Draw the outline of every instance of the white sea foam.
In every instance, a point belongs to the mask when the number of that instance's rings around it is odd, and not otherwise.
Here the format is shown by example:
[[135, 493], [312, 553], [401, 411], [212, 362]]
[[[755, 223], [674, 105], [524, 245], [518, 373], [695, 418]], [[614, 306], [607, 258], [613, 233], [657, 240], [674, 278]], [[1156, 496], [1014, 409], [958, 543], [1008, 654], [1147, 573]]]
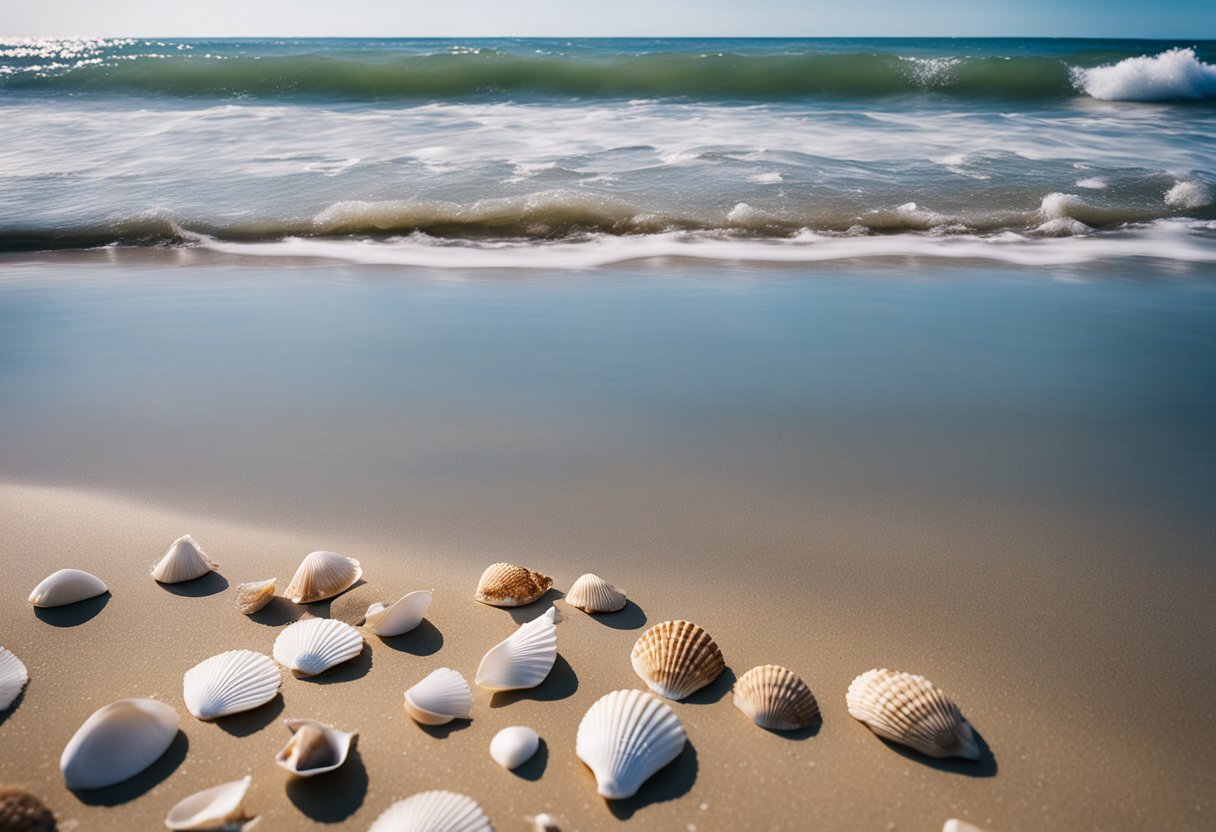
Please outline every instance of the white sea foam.
[[1164, 197], [1165, 203], [1174, 207], [1186, 209], [1192, 209], [1205, 207], [1213, 204], [1213, 196], [1212, 189], [1204, 182], [1197, 180], [1184, 180], [1176, 182], [1166, 193]]
[[1079, 180], [1075, 183], [1077, 187], [1092, 190], [1103, 190], [1108, 188], [1108, 182], [1104, 179], [1100, 177], [1090, 177]]
[[777, 171], [770, 171], [757, 174], [749, 177], [751, 181], [762, 184], [777, 184], [783, 182], [783, 177], [781, 173]]
[[1153, 56], [1144, 56], [1125, 59], [1115, 64], [1089, 68], [1073, 68], [1073, 81], [1091, 97], [1102, 100], [1121, 101], [1162, 101], [1211, 98], [1216, 96], [1216, 65], [1201, 62], [1192, 48], [1175, 48]]

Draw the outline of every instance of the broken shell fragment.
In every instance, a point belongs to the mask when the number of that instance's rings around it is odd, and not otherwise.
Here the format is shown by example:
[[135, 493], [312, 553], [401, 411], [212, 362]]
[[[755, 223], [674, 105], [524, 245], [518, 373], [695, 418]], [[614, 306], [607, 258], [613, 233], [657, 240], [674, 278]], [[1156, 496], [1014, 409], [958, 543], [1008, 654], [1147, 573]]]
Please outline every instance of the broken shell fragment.
[[409, 593], [387, 607], [382, 603], [377, 602], [369, 606], [365, 618], [365, 625], [375, 634], [384, 637], [390, 637], [404, 634], [414, 629], [421, 623], [432, 601], [432, 592], [424, 590]]
[[685, 746], [686, 734], [678, 718], [670, 706], [649, 693], [638, 690], [618, 690], [603, 696], [587, 711], [579, 726], [576, 739], [576, 755], [590, 768], [596, 777], [598, 793], [608, 799], [631, 798], [648, 778], [677, 758]]
[[972, 729], [954, 702], [923, 676], [884, 669], [871, 670], [855, 678], [848, 689], [846, 700], [850, 715], [863, 722], [879, 737], [908, 746], [934, 758], [955, 756], [973, 760], [980, 759], [980, 751]]
[[565, 598], [568, 604], [590, 613], [614, 612], [623, 608], [627, 602], [626, 593], [594, 574], [588, 573], [580, 577], [571, 587]]
[[20, 659], [4, 647], [0, 647], [0, 711], [6, 711], [17, 698], [28, 681], [29, 677], [27, 668]]
[[240, 780], [227, 783], [201, 791], [183, 799], [170, 810], [165, 820], [166, 827], [172, 830], [225, 830], [240, 826], [251, 818], [244, 812], [243, 801], [252, 779], [249, 775]]
[[544, 681], [555, 663], [557, 652], [556, 619], [557, 611], [555, 606], [536, 619], [520, 626], [516, 632], [487, 652], [480, 663], [475, 680], [477, 685], [492, 691], [500, 691], [532, 688]]
[[964, 821], [952, 818], [946, 821], [941, 832], [985, 832], [982, 829]]
[[163, 556], [153, 565], [151, 576], [160, 583], [172, 584], [196, 579], [203, 576], [217, 567], [206, 555], [190, 535], [184, 535], [173, 543]]
[[808, 727], [821, 718], [816, 699], [806, 684], [800, 677], [783, 667], [775, 665], [765, 665], [756, 667], [744, 674], [734, 683], [734, 705], [757, 725], [770, 730], [795, 730]]
[[534, 602], [546, 593], [553, 584], [552, 578], [517, 565], [505, 563], [494, 563], [483, 572], [475, 596], [476, 601], [499, 607], [513, 607], [522, 606]]
[[363, 638], [357, 630], [349, 625], [333, 619], [316, 618], [298, 621], [288, 626], [276, 639], [273, 649], [274, 659], [300, 676], [313, 676], [360, 655], [363, 649]]
[[680, 700], [712, 682], [726, 668], [723, 655], [714, 641], [704, 629], [687, 621], [678, 620], [663, 622], [646, 631], [636, 642], [631, 655], [632, 666], [637, 674], [655, 692], [669, 699]]
[[358, 732], [346, 732], [338, 730], [317, 721], [304, 719], [287, 719], [283, 722], [293, 735], [276, 757], [276, 763], [301, 778], [311, 777], [335, 770], [343, 764], [357, 741]]
[[103, 581], [90, 573], [75, 569], [61, 569], [51, 574], [37, 585], [29, 597], [29, 602], [37, 607], [56, 607], [74, 603], [106, 593], [108, 589]]
[[493, 826], [479, 805], [473, 799], [461, 794], [442, 790], [423, 792], [393, 804], [374, 821], [368, 832], [493, 832]]
[[471, 719], [473, 699], [471, 689], [461, 674], [449, 668], [439, 668], [408, 689], [404, 696], [404, 705], [408, 715], [420, 724], [434, 726], [446, 724], [455, 719]]
[[264, 608], [274, 596], [276, 588], [276, 577], [264, 581], [244, 583], [237, 586], [236, 604], [241, 613], [250, 615]]
[[68, 789], [90, 789], [106, 787], [130, 778], [147, 768], [168, 750], [178, 733], [179, 716], [170, 706], [152, 699], [123, 699], [101, 708], [86, 720], [65, 746], [60, 759], [60, 768]]
[[539, 748], [539, 737], [534, 730], [525, 726], [512, 726], [503, 729], [496, 734], [490, 743], [489, 754], [500, 765], [509, 770], [513, 770], [534, 756]]
[[293, 603], [300, 604], [316, 602], [339, 594], [354, 585], [362, 575], [362, 569], [359, 561], [333, 552], [325, 551], [316, 551], [309, 554], [301, 563], [284, 593]]
[[268, 656], [248, 650], [232, 650], [207, 659], [185, 672], [183, 684], [183, 695], [188, 710], [198, 719], [209, 720], [257, 708], [274, 698], [281, 684], [281, 670]]

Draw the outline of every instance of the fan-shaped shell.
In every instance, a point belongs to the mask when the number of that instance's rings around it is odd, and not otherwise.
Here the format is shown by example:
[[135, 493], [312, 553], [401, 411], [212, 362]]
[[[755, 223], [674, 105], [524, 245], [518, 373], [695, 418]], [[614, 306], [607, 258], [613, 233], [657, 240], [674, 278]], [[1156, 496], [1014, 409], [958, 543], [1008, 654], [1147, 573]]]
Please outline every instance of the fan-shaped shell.
[[241, 613], [250, 615], [265, 607], [274, 596], [277, 578], [272, 578], [264, 581], [244, 583], [237, 586], [236, 604]]
[[734, 705], [758, 726], [772, 730], [793, 730], [808, 727], [821, 718], [816, 699], [804, 681], [798, 676], [784, 667], [773, 665], [762, 665], [748, 671], [736, 681], [734, 689]]
[[927, 679], [918, 675], [884, 669], [871, 670], [855, 678], [848, 689], [846, 700], [849, 712], [853, 717], [865, 723], [881, 737], [907, 746], [935, 758], [954, 756], [977, 760], [981, 757], [971, 726], [963, 717], [957, 705]]
[[486, 568], [482, 575], [478, 585], [475, 597], [477, 601], [498, 607], [514, 607], [529, 604], [543, 596], [553, 584], [553, 578], [517, 565], [505, 563], [496, 563]]
[[178, 733], [179, 716], [169, 705], [150, 699], [123, 699], [101, 708], [87, 719], [68, 742], [61, 755], [60, 768], [68, 789], [89, 789], [106, 787], [130, 778], [147, 768], [167, 751]]
[[172, 830], [217, 830], [226, 829], [250, 819], [243, 808], [243, 801], [251, 782], [251, 775], [239, 780], [217, 786], [198, 792], [183, 799], [170, 810], [165, 820], [166, 827]]
[[621, 799], [633, 796], [647, 779], [674, 760], [683, 750], [686, 740], [685, 731], [671, 707], [649, 693], [637, 690], [618, 690], [601, 697], [586, 713], [579, 726], [576, 739], [576, 754], [596, 775], [599, 795], [609, 799]]
[[7, 832], [55, 832], [58, 828], [52, 812], [36, 797], [26, 790], [11, 786], [0, 786], [0, 830]]
[[489, 750], [490, 756], [499, 764], [510, 771], [528, 760], [536, 753], [539, 747], [539, 735], [532, 729], [525, 726], [512, 726], [500, 730], [492, 739]]
[[90, 573], [75, 569], [61, 569], [51, 574], [37, 585], [29, 597], [29, 602], [38, 607], [53, 607], [67, 605], [103, 594], [109, 590], [103, 581]]
[[594, 574], [588, 573], [580, 577], [571, 587], [565, 598], [568, 604], [590, 613], [614, 612], [623, 608], [627, 602], [626, 593]]
[[532, 688], [539, 684], [546, 678], [554, 664], [557, 655], [556, 608], [551, 608], [546, 613], [534, 620], [520, 626], [516, 632], [487, 652], [480, 663], [475, 680], [478, 685], [489, 690], [497, 691]]
[[304, 558], [283, 594], [297, 604], [310, 603], [337, 595], [354, 585], [362, 575], [362, 569], [359, 561], [334, 552], [324, 551], [314, 551]]
[[274, 698], [281, 682], [281, 670], [268, 656], [248, 650], [235, 650], [225, 652], [205, 660], [187, 671], [184, 676], [183, 693], [187, 708], [196, 718], [209, 720], [259, 707]]
[[335, 770], [345, 762], [358, 737], [358, 732], [347, 732], [336, 729], [317, 721], [304, 719], [287, 719], [283, 722], [292, 733], [292, 737], [276, 756], [276, 763], [299, 777], [307, 778]]
[[190, 535], [184, 535], [173, 543], [163, 556], [153, 566], [151, 575], [157, 582], [170, 584], [197, 579], [219, 566], [211, 561]]
[[703, 628], [686, 621], [678, 620], [663, 622], [646, 631], [636, 642], [631, 655], [632, 665], [635, 671], [653, 691], [669, 699], [680, 700], [713, 681], [725, 667], [723, 656], [715, 642]]
[[359, 632], [348, 624], [332, 619], [315, 618], [298, 621], [288, 626], [276, 639], [272, 653], [276, 661], [301, 676], [313, 676], [341, 663], [357, 657], [363, 651], [363, 639]]
[[411, 718], [423, 725], [443, 725], [455, 719], [467, 719], [471, 717], [473, 699], [471, 689], [461, 674], [449, 668], [438, 668], [406, 691], [404, 697], [406, 711]]
[[365, 625], [376, 635], [390, 637], [406, 633], [414, 629], [421, 623], [432, 601], [432, 592], [424, 590], [409, 593], [387, 607], [381, 603], [374, 603], [368, 608], [365, 618]]
[[29, 679], [27, 668], [20, 659], [7, 649], [0, 647], [0, 711], [7, 710], [16, 699]]
[[493, 832], [493, 826], [479, 805], [472, 799], [464, 795], [447, 791], [426, 791], [393, 804], [373, 822], [368, 832]]

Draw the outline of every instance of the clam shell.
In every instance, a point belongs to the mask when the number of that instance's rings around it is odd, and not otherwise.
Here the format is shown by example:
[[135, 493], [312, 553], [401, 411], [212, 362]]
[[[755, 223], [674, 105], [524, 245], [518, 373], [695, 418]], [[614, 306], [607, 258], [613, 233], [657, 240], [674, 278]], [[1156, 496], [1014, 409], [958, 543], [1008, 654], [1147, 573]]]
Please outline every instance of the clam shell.
[[472, 799], [464, 795], [447, 791], [427, 791], [397, 802], [392, 805], [373, 822], [368, 832], [493, 832], [493, 826], [479, 805]]
[[422, 725], [443, 725], [455, 719], [471, 719], [473, 699], [471, 689], [461, 674], [449, 668], [438, 668], [406, 691], [404, 697], [405, 708], [409, 716]]
[[620, 610], [627, 604], [626, 593], [594, 574], [588, 573], [580, 577], [571, 587], [565, 598], [568, 604], [589, 613], [612, 612]]
[[633, 669], [653, 691], [669, 699], [680, 700], [712, 682], [726, 667], [720, 648], [703, 628], [686, 621], [678, 620], [663, 622], [646, 631], [635, 643], [631, 656]]
[[230, 828], [250, 819], [246, 814], [242, 804], [252, 779], [250, 775], [242, 779], [203, 790], [183, 799], [170, 810], [165, 820], [166, 827], [172, 830], [214, 830]]
[[173, 543], [163, 556], [153, 566], [151, 575], [157, 582], [169, 584], [193, 580], [203, 576], [217, 567], [206, 555], [190, 535], [184, 535]]
[[424, 590], [409, 593], [387, 607], [381, 603], [374, 603], [368, 608], [365, 618], [365, 625], [376, 635], [387, 637], [397, 636], [413, 630], [421, 623], [432, 601], [432, 592]]
[[38, 607], [53, 607], [67, 605], [103, 594], [109, 590], [103, 581], [90, 573], [75, 569], [61, 569], [51, 574], [37, 585], [29, 597], [29, 602]]
[[363, 649], [363, 638], [356, 629], [343, 622], [332, 619], [315, 618], [298, 621], [288, 626], [276, 639], [273, 649], [273, 655], [276, 661], [301, 676], [313, 676], [360, 655]]
[[241, 613], [250, 615], [265, 607], [274, 596], [277, 578], [272, 578], [264, 581], [244, 583], [237, 586], [236, 604]]
[[505, 563], [496, 563], [486, 568], [482, 575], [478, 585], [475, 597], [477, 601], [498, 607], [514, 607], [529, 604], [543, 596], [553, 584], [552, 578], [517, 565]]
[[29, 677], [27, 669], [21, 660], [7, 649], [0, 647], [0, 711], [7, 710], [17, 698], [27, 682]]
[[164, 703], [149, 699], [123, 699], [99, 709], [84, 722], [65, 746], [60, 759], [60, 768], [68, 789], [89, 789], [106, 787], [130, 778], [147, 768], [168, 750], [178, 733], [179, 717], [175, 710]]
[[551, 608], [545, 614], [519, 627], [515, 633], [488, 651], [480, 663], [475, 680], [477, 685], [492, 691], [497, 691], [532, 688], [544, 681], [555, 663], [557, 653], [556, 608]]
[[55, 832], [58, 828], [53, 814], [37, 797], [23, 789], [11, 786], [0, 786], [0, 830], [7, 832]]
[[984, 832], [984, 830], [969, 823], [953, 818], [946, 821], [941, 832]]
[[971, 727], [963, 717], [957, 705], [927, 679], [918, 675], [884, 669], [871, 670], [855, 678], [848, 689], [846, 700], [850, 715], [866, 724], [881, 737], [907, 746], [935, 758], [955, 756], [976, 760], [980, 759], [980, 751]]
[[301, 563], [283, 594], [296, 604], [311, 603], [337, 595], [354, 585], [363, 574], [359, 561], [333, 552], [323, 551], [316, 551], [309, 554]]
[[358, 732], [346, 732], [338, 730], [317, 721], [304, 719], [287, 719], [283, 722], [292, 733], [292, 737], [276, 756], [276, 763], [301, 778], [313, 777], [339, 768], [346, 760], [358, 737]]
[[734, 705], [760, 727], [772, 730], [794, 730], [804, 728], [811, 725], [821, 718], [816, 699], [804, 681], [798, 676], [784, 667], [773, 665], [763, 665], [751, 669], [737, 680], [734, 687]]
[[525, 726], [512, 726], [503, 729], [496, 734], [490, 743], [489, 754], [500, 765], [509, 770], [515, 769], [534, 756], [539, 747], [539, 737], [534, 730]]
[[678, 757], [686, 743], [685, 731], [671, 707], [649, 693], [637, 690], [618, 690], [601, 697], [586, 713], [579, 726], [576, 739], [576, 754], [595, 774], [599, 795], [609, 799], [621, 799], [633, 796], [647, 779]]
[[281, 670], [268, 656], [248, 650], [233, 650], [208, 658], [184, 673], [183, 694], [188, 711], [201, 720], [209, 720], [259, 707], [275, 697], [281, 682]]

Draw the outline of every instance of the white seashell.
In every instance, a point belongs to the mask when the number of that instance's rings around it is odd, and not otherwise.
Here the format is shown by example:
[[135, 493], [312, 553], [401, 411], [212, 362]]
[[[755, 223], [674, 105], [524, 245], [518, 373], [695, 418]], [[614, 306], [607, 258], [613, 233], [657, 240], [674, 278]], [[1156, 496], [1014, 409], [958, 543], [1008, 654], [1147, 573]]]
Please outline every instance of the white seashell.
[[75, 569], [61, 569], [47, 577], [36, 586], [29, 597], [29, 602], [38, 607], [53, 607], [67, 605], [103, 594], [109, 590], [103, 581], [90, 573]]
[[173, 543], [164, 555], [153, 566], [151, 575], [157, 582], [170, 584], [196, 579], [203, 576], [217, 567], [206, 555], [190, 535], [184, 535]]
[[927, 679], [918, 675], [882, 669], [873, 669], [855, 678], [848, 689], [846, 700], [850, 715], [863, 722], [881, 737], [907, 746], [935, 758], [954, 756], [975, 760], [980, 759], [980, 751], [971, 727], [963, 717], [957, 705]]
[[492, 739], [489, 750], [490, 756], [499, 764], [510, 771], [533, 757], [539, 748], [539, 737], [534, 730], [525, 726], [512, 726], [500, 730]]
[[758, 726], [772, 730], [794, 730], [808, 727], [821, 718], [816, 699], [804, 681], [791, 671], [776, 665], [763, 665], [748, 671], [736, 681], [734, 689], [734, 705]]
[[276, 756], [276, 763], [301, 778], [311, 777], [335, 770], [343, 764], [357, 741], [358, 732], [344, 732], [313, 720], [299, 719], [287, 719], [283, 722], [294, 735]]
[[274, 596], [276, 588], [276, 577], [265, 581], [244, 583], [237, 586], [236, 604], [241, 613], [250, 615], [265, 607]]
[[274, 698], [281, 684], [281, 670], [268, 656], [248, 650], [235, 650], [225, 652], [205, 660], [187, 671], [184, 676], [183, 693], [187, 709], [200, 720], [209, 720], [259, 707]]
[[599, 795], [609, 799], [621, 799], [633, 796], [647, 779], [679, 756], [686, 743], [686, 734], [678, 718], [668, 705], [649, 693], [637, 690], [618, 690], [601, 697], [586, 713], [579, 726], [576, 739], [576, 755], [595, 773]]
[[276, 661], [301, 676], [313, 676], [360, 655], [363, 649], [363, 638], [357, 630], [346, 623], [332, 619], [315, 618], [298, 621], [288, 626], [276, 639], [273, 649], [273, 654]]
[[481, 577], [475, 596], [476, 601], [499, 607], [513, 607], [526, 605], [538, 599], [546, 593], [553, 584], [552, 578], [517, 565], [505, 563], [495, 563], [486, 568]]
[[454, 719], [471, 719], [473, 699], [471, 689], [461, 674], [449, 668], [438, 668], [406, 691], [404, 697], [405, 708], [409, 716], [421, 724], [434, 726], [446, 724]]
[[100, 788], [115, 784], [134, 776], [159, 759], [171, 746], [178, 732], [179, 717], [175, 710], [164, 703], [149, 699], [123, 699], [101, 708], [86, 720], [65, 746], [60, 759], [60, 766], [67, 788], [74, 790]]
[[941, 832], [985, 832], [982, 829], [966, 822], [953, 818], [946, 821]]
[[529, 819], [533, 825], [533, 832], [561, 832], [559, 823], [553, 816], [547, 813], [542, 813]]
[[551, 608], [545, 614], [519, 627], [515, 633], [488, 651], [480, 663], [475, 680], [478, 685], [491, 691], [499, 691], [532, 688], [544, 681], [555, 663], [557, 653], [556, 618], [557, 608]]
[[250, 775], [242, 779], [210, 788], [187, 797], [175, 805], [169, 812], [165, 820], [166, 827], [172, 830], [222, 830], [240, 826], [250, 818], [245, 812], [242, 804], [252, 779]]
[[7, 710], [17, 698], [29, 679], [27, 668], [20, 659], [7, 649], [0, 647], [0, 711]]
[[703, 628], [686, 621], [678, 620], [662, 622], [644, 633], [636, 642], [631, 655], [632, 667], [653, 691], [669, 699], [680, 700], [712, 682], [726, 667], [720, 648]]
[[432, 592], [424, 590], [409, 593], [388, 607], [381, 603], [374, 603], [368, 608], [365, 618], [365, 625], [376, 635], [387, 637], [397, 636], [413, 630], [421, 623], [432, 601]]
[[625, 592], [617, 588], [598, 576], [589, 573], [583, 575], [574, 583], [565, 597], [565, 601], [570, 605], [581, 609], [589, 613], [612, 612], [622, 609], [628, 603]]
[[359, 561], [333, 552], [323, 551], [316, 551], [309, 554], [301, 563], [283, 594], [296, 604], [311, 603], [338, 595], [355, 584], [363, 574]]
[[479, 805], [468, 796], [448, 791], [426, 791], [395, 803], [377, 818], [369, 828], [369, 832], [493, 832], [493, 826]]

